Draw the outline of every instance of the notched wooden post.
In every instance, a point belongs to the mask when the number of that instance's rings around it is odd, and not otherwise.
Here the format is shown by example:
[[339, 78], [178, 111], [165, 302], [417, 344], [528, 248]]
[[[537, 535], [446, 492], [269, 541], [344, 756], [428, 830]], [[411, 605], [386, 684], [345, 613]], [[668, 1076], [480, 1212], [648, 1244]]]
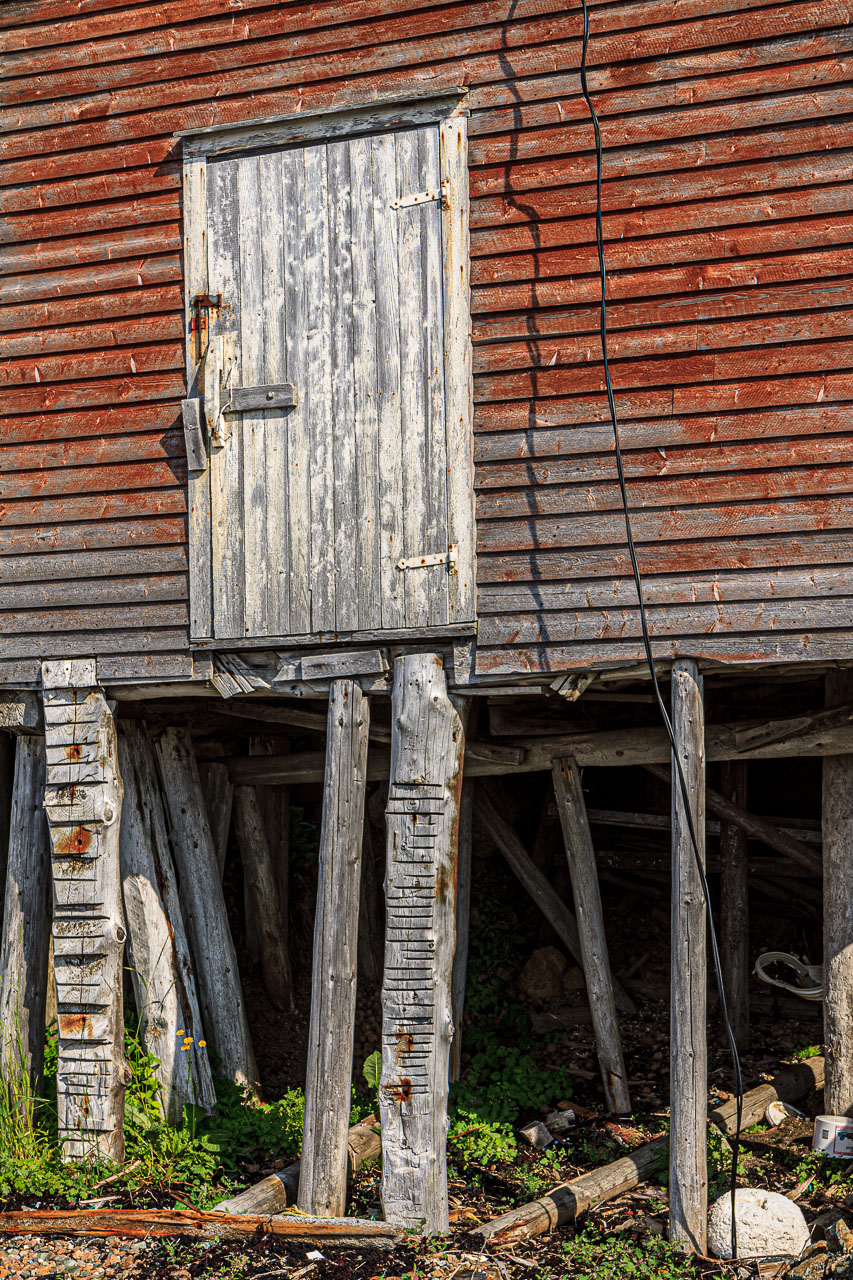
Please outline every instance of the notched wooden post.
[[[678, 774], [673, 761], [672, 782], [672, 975], [670, 1064], [671, 1068], [670, 1191], [670, 1238], [686, 1250], [706, 1254], [707, 1184], [706, 1116], [707, 1106], [706, 963], [706, 906]], [[705, 758], [702, 686], [695, 661], [682, 659], [674, 664], [672, 674], [672, 723], [700, 857], [705, 861]]]
[[345, 1208], [347, 1172], [347, 1138], [350, 1126], [352, 1069], [355, 1017], [359, 902], [370, 705], [356, 680], [339, 678], [330, 684], [326, 770], [314, 936], [311, 1014], [306, 1085], [304, 1137], [300, 1172], [298, 1204], [303, 1211], [321, 1216], [342, 1216]]
[[58, 1015], [59, 1047], [57, 1098], [59, 1136], [64, 1159], [107, 1157], [120, 1162], [124, 1155], [124, 1096], [130, 1073], [124, 1055], [122, 967], [125, 937], [119, 870], [119, 836], [123, 789], [118, 767], [115, 723], [102, 691], [98, 688], [95, 660], [45, 661], [42, 672], [47, 763], [44, 801], [51, 841], [54, 900], [53, 939]]
[[457, 849], [464, 735], [459, 712], [447, 693], [445, 675], [439, 655], [415, 654], [396, 658], [393, 683], [391, 776], [387, 808], [386, 943], [383, 991], [382, 1073], [380, 1091], [383, 1160], [382, 1196], [386, 1219], [393, 1224], [439, 1233], [448, 1230], [446, 1151], [449, 1051], [452, 1038], [451, 981], [455, 943]]
[[626, 1114], [631, 1111], [630, 1095], [622, 1050], [603, 916], [597, 866], [582, 788], [580, 771], [574, 759], [554, 759], [552, 770], [555, 790], [572, 884], [582, 961], [606, 1103], [608, 1111]]

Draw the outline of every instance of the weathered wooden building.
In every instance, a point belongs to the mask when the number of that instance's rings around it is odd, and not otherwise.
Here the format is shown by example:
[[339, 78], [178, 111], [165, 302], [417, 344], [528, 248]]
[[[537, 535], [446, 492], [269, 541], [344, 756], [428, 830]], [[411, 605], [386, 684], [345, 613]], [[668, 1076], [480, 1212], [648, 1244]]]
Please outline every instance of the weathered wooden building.
[[[158, 738], [160, 782], [150, 740], [113, 710], [191, 695], [312, 717], [295, 698], [330, 699], [303, 1203], [324, 1212], [342, 1208], [346, 1106], [321, 1107], [317, 1094], [352, 1026], [352, 974], [365, 778], [389, 779], [383, 1126], [386, 1213], [395, 1220], [442, 1226], [443, 1110], [450, 1042], [458, 813], [462, 776], [553, 768], [576, 889], [601, 923], [577, 766], [667, 762], [663, 729], [580, 731], [560, 697], [646, 676], [599, 346], [593, 129], [579, 89], [581, 9], [544, 0], [314, 0], [8, 0], [0, 9], [2, 360], [0, 364], [0, 683], [18, 748], [9, 870], [32, 863], [31, 905], [47, 892], [42, 803], [53, 847], [54, 941], [69, 1152], [120, 1149], [121, 1057], [114, 1014], [126, 927], [137, 968], [160, 953], [142, 923], [174, 924], [175, 1017], [189, 1027], [241, 1004], [200, 776], [183, 727]], [[610, 347], [633, 522], [655, 656], [666, 676], [675, 662], [673, 709], [701, 829], [705, 761], [791, 754], [837, 756], [824, 772], [828, 1038], [834, 1109], [853, 1108], [849, 880], [850, 678], [836, 669], [853, 661], [853, 423], [850, 15], [847, 0], [590, 2], [589, 84], [602, 124]], [[756, 672], [832, 672], [827, 698], [843, 709], [751, 726], [702, 727], [701, 683]], [[254, 788], [323, 777], [318, 752], [231, 762], [244, 843], [258, 847], [258, 896], [276, 888]], [[515, 737], [481, 720], [462, 763], [465, 716], [479, 696], [528, 698]], [[675, 1229], [702, 1245], [701, 1168], [688, 1140], [673, 1176], [687, 1188]], [[238, 1017], [220, 1028], [219, 1059], [235, 1077], [253, 1080], [251, 1049]], [[675, 1056], [685, 1133], [704, 1107], [702, 1067]], [[38, 990], [41, 959], [17, 954], [13, 897], [8, 894], [3, 957]], [[596, 1028], [602, 1063], [619, 1079], [612, 990]], [[369, 707], [391, 694], [393, 726], [368, 757]], [[611, 990], [607, 958], [581, 937], [589, 989]], [[704, 960], [697, 948], [688, 1023], [702, 1037]], [[676, 796], [674, 858], [681, 877], [695, 874]], [[676, 895], [673, 943], [687, 931], [685, 896]], [[674, 946], [674, 982], [681, 993], [689, 958]], [[6, 1011], [28, 1007], [6, 983]], [[37, 744], [46, 735], [46, 784]]]

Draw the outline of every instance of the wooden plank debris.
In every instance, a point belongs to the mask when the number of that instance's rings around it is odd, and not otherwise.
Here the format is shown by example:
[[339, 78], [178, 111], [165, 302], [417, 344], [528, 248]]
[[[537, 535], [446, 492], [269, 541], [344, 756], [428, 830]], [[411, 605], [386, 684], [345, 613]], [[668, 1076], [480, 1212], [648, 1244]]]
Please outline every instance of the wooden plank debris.
[[[663, 1135], [622, 1158], [561, 1185], [539, 1199], [517, 1208], [477, 1228], [477, 1233], [494, 1242], [507, 1245], [548, 1232], [568, 1222], [574, 1221], [592, 1207], [632, 1189], [666, 1166], [669, 1138]], [[785, 1069], [771, 1081], [747, 1092], [743, 1099], [742, 1125], [745, 1129], [763, 1120], [767, 1106], [773, 1101], [793, 1102], [815, 1089], [822, 1088], [824, 1081], [824, 1058], [815, 1058]], [[734, 1133], [736, 1125], [736, 1100], [732, 1100], [708, 1113], [708, 1121], [725, 1134]]]
[[230, 932], [217, 859], [208, 820], [201, 783], [189, 733], [185, 729], [169, 728], [160, 735], [156, 744], [175, 860], [180, 882], [180, 901], [195, 963], [204, 1024], [225, 1076], [254, 1090], [258, 1077], [246, 1016], [235, 950]]
[[166, 823], [153, 746], [143, 725], [129, 720], [118, 723], [119, 760], [125, 789], [120, 834], [120, 861], [124, 910], [127, 933], [127, 954], [142, 1042], [157, 1061], [155, 1072], [160, 1083], [164, 1115], [173, 1123], [180, 1123], [187, 1103], [213, 1110], [216, 1100], [196, 987]]
[[369, 722], [369, 702], [355, 679], [333, 680], [329, 700], [326, 778], [320, 844], [313, 956], [311, 1011], [309, 1033], [302, 1160], [299, 1185], [299, 1208], [304, 1212], [329, 1216], [342, 1215], [346, 1205], [347, 1137], [351, 1107], [352, 1069], [355, 1022], [358, 926]]
[[80, 1209], [76, 1210], [28, 1210], [0, 1213], [0, 1234], [33, 1235], [59, 1234], [86, 1237], [157, 1238], [183, 1236], [199, 1239], [250, 1239], [266, 1236], [298, 1243], [381, 1249], [392, 1248], [405, 1239], [402, 1231], [386, 1223], [355, 1218], [321, 1219], [298, 1214], [261, 1216], [194, 1211], [187, 1209]]
[[446, 1150], [449, 1053], [452, 1036], [451, 982], [455, 936], [457, 844], [464, 736], [460, 713], [448, 695], [440, 656], [423, 652], [396, 658], [392, 699], [392, 758], [387, 806], [386, 921], [380, 1109], [382, 1124], [382, 1197], [386, 1221], [437, 1234], [449, 1230]]
[[94, 659], [45, 662], [42, 669], [47, 764], [44, 802], [53, 853], [53, 949], [58, 1011], [57, 1109], [59, 1139], [64, 1159], [88, 1159], [105, 1156], [120, 1162], [124, 1154], [124, 1094], [130, 1075], [125, 1058], [122, 976], [126, 932], [121, 899], [119, 837], [123, 789], [118, 763], [115, 724], [103, 693], [98, 687]]
[[44, 806], [45, 770], [45, 739], [29, 735], [17, 737], [8, 842], [8, 859], [5, 866], [0, 971], [0, 1088], [6, 1087], [12, 1108], [37, 1097], [43, 1062], [50, 923], [51, 852]]
[[695, 661], [679, 660], [672, 668], [672, 725], [677, 753], [686, 786], [684, 794], [674, 762], [672, 773], [672, 868], [670, 1046], [670, 1140], [669, 1163], [670, 1239], [679, 1247], [705, 1256], [708, 1201], [706, 1131], [707, 1063], [706, 1002], [707, 981], [706, 906], [698, 862], [705, 862], [705, 774], [703, 689]]
[[632, 1112], [630, 1094], [622, 1050], [601, 900], [597, 866], [578, 766], [572, 759], [554, 760], [552, 774], [572, 884], [583, 968], [607, 1110], [623, 1114]]

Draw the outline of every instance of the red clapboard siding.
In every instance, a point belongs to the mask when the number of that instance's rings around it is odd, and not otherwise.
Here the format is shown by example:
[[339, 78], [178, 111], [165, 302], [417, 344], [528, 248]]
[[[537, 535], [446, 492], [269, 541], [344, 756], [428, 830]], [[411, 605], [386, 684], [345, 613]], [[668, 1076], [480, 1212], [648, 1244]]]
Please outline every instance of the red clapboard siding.
[[[251, 0], [237, 8], [224, 0], [9, 0], [0, 7], [0, 126], [5, 130], [0, 199], [0, 681], [35, 681], [42, 656], [96, 654], [104, 679], [185, 678], [193, 673], [187, 640], [186, 470], [179, 400], [184, 393], [180, 170], [174, 131], [465, 84], [470, 88], [471, 251], [480, 609], [478, 671], [496, 676], [642, 659], [598, 345], [592, 131], [578, 83], [580, 12], [550, 0]], [[591, 4], [590, 83], [602, 121], [611, 357], [639, 555], [658, 654], [690, 653], [720, 662], [853, 659], [853, 183], [853, 36], [849, 0], [604, 0]]]

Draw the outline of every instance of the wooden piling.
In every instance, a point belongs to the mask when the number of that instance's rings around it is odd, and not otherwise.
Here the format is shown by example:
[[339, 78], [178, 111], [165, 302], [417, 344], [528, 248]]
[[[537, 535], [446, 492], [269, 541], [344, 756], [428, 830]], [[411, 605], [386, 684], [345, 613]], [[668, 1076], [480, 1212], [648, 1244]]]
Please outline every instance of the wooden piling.
[[188, 731], [169, 727], [159, 737], [156, 744], [176, 866], [180, 881], [180, 902], [195, 964], [204, 1023], [210, 1042], [218, 1055], [222, 1074], [238, 1083], [253, 1089], [257, 1086], [257, 1070], [246, 1017], [236, 956], [228, 922], [220, 875], [197, 765]]
[[387, 806], [386, 927], [380, 1103], [382, 1126], [382, 1198], [387, 1222], [439, 1234], [448, 1230], [446, 1151], [449, 1054], [452, 1032], [451, 991], [456, 909], [457, 844], [464, 736], [459, 710], [448, 695], [441, 657], [425, 652], [396, 658], [392, 697], [391, 777]]
[[264, 817], [256, 788], [248, 786], [239, 786], [234, 789], [234, 811], [236, 834], [243, 866], [246, 901], [259, 946], [259, 961], [265, 990], [273, 1005], [281, 1011], [293, 1012], [293, 994], [289, 955], [286, 945], [286, 935], [280, 912], [277, 880]]
[[369, 702], [355, 679], [335, 679], [330, 685], [326, 766], [313, 953], [312, 994], [306, 1086], [304, 1133], [297, 1205], [304, 1213], [335, 1217], [344, 1214], [347, 1176], [347, 1137], [350, 1126], [352, 1071], [355, 1018], [359, 897], [363, 835], [369, 723]]
[[137, 721], [125, 721], [118, 725], [119, 760], [125, 789], [120, 834], [120, 858], [123, 902], [127, 932], [127, 963], [130, 970], [142, 1043], [157, 1061], [155, 1072], [160, 1082], [163, 1113], [173, 1124], [182, 1121], [184, 1106], [190, 1103], [211, 1111], [216, 1101], [190, 952], [183, 919], [152, 742], [144, 728]]
[[470, 938], [470, 910], [472, 863], [474, 779], [463, 780], [460, 807], [458, 845], [456, 936], [451, 985], [452, 1013], [454, 1031], [450, 1054], [449, 1078], [452, 1083], [460, 1078], [462, 1043], [462, 1031], [467, 980], [468, 954]]
[[[706, 972], [706, 908], [677, 769], [673, 760], [672, 781], [672, 862], [670, 1090], [671, 1094], [670, 1147], [670, 1239], [680, 1247], [704, 1255], [706, 1251], [707, 1187], [706, 1116], [707, 1105]], [[702, 685], [695, 661], [681, 659], [674, 664], [672, 674], [672, 721], [678, 755], [687, 787], [687, 797], [701, 860], [705, 859], [705, 760]]]
[[[750, 1033], [749, 978], [748, 836], [742, 827], [724, 818], [720, 821], [720, 865], [721, 869], [720, 930], [720, 953], [730, 1022], [739, 1050], [748, 1046]], [[723, 762], [721, 769], [721, 791], [726, 800], [742, 809], [747, 807], [747, 763], [743, 761]]]
[[[15, 757], [15, 737], [6, 732], [0, 732], [0, 889], [4, 888], [6, 881], [6, 873], [14, 781]], [[0, 898], [0, 915], [2, 915], [2, 898]]]
[[[853, 893], [853, 755], [826, 756], [823, 763], [822, 797], [824, 941], [824, 1037], [826, 1049], [825, 1107], [827, 1114], [853, 1115]], [[830, 707], [853, 701], [853, 671], [828, 671], [825, 682], [826, 704]]]
[[57, 1107], [59, 1139], [65, 1159], [89, 1159], [104, 1156], [120, 1162], [124, 1154], [124, 1094], [131, 1075], [124, 1056], [123, 977], [125, 929], [121, 896], [119, 842], [123, 787], [118, 764], [115, 722], [102, 690], [98, 686], [94, 659], [43, 662], [42, 674], [47, 762], [44, 801], [52, 847], [54, 963], [58, 1013]]
[[207, 761], [199, 764], [198, 768], [204, 796], [209, 824], [216, 854], [217, 863], [221, 879], [224, 872], [231, 822], [233, 802], [233, 786], [229, 777], [227, 766], [217, 761]]
[[608, 1111], [627, 1114], [632, 1110], [616, 1011], [595, 854], [582, 789], [580, 771], [574, 759], [562, 758], [553, 761], [553, 779], [573, 891], [582, 962], [606, 1104]]
[[27, 1099], [35, 1097], [43, 1063], [45, 1014], [50, 926], [50, 847], [44, 810], [45, 746], [42, 737], [20, 736], [16, 741], [14, 769], [0, 949], [0, 1079], [9, 1091], [9, 1102], [27, 1112]]

